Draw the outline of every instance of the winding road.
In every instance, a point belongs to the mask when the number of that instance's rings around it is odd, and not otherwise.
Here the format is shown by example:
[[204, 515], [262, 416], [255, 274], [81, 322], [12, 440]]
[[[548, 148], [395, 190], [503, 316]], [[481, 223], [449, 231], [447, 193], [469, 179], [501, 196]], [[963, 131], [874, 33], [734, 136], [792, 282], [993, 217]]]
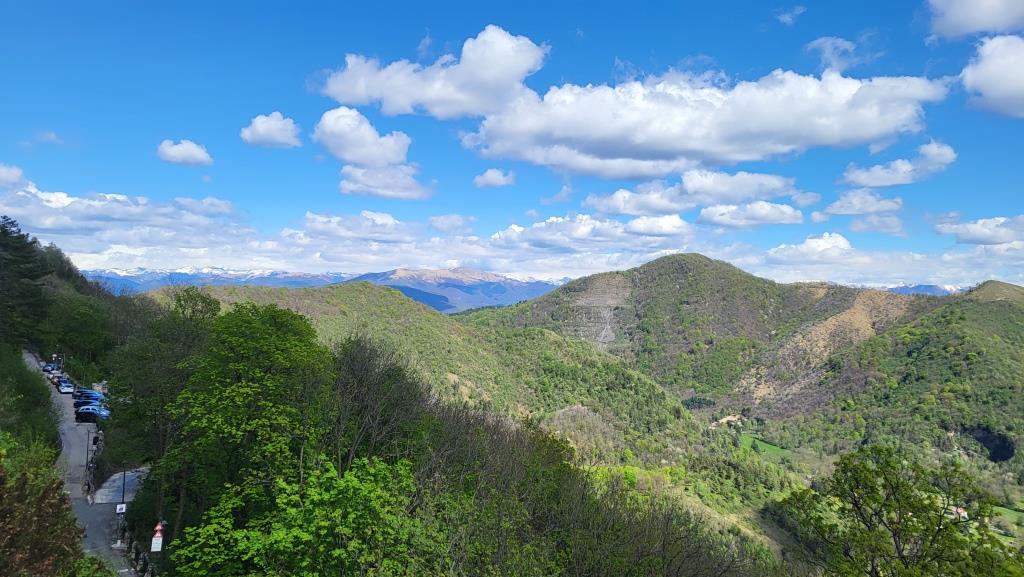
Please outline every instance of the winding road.
[[[52, 401], [59, 416], [58, 428], [62, 447], [56, 466], [63, 476], [66, 490], [69, 495], [74, 513], [79, 525], [83, 530], [83, 550], [103, 560], [120, 574], [131, 574], [128, 561], [119, 549], [113, 547], [117, 539], [117, 523], [116, 504], [121, 502], [122, 490], [126, 502], [130, 502], [137, 490], [145, 472], [141, 470], [129, 471], [125, 474], [118, 473], [114, 475], [91, 495], [86, 494], [84, 484], [86, 480], [86, 464], [94, 449], [92, 439], [97, 433], [96, 424], [75, 422], [72, 395], [59, 393], [55, 387], [50, 386]], [[41, 372], [41, 363], [32, 353], [23, 353], [26, 365]], [[126, 483], [122, 489], [122, 478]]]

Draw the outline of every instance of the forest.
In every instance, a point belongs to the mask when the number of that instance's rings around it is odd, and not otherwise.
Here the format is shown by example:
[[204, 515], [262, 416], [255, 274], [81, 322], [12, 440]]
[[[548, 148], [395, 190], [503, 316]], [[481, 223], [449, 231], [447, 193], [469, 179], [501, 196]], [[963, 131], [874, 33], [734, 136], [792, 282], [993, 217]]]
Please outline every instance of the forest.
[[[324, 340], [316, 320], [276, 304], [241, 299], [228, 305], [201, 288], [175, 288], [160, 296], [115, 296], [84, 280], [57, 247], [42, 246], [5, 217], [0, 224], [0, 321], [4, 327], [0, 360], [0, 575], [105, 575], [102, 567], [82, 551], [72, 512], [54, 470], [56, 427], [46, 384], [22, 364], [21, 350], [67, 354], [69, 371], [82, 380], [107, 378], [114, 417], [103, 425], [107, 447], [99, 464], [101, 476], [146, 463], [152, 467], [128, 514], [129, 528], [143, 540], [158, 520], [169, 540], [157, 562], [161, 574], [195, 576], [445, 575], [600, 576], [1023, 575], [1020, 555], [990, 525], [996, 500], [963, 463], [921, 461], [893, 437], [848, 448], [826, 475], [806, 480], [773, 462], [762, 444], [725, 427], [712, 431], [651, 379], [636, 376], [611, 358], [583, 348], [584, 363], [560, 354], [585, 343], [551, 340], [536, 329], [488, 334], [506, 350], [516, 341], [533, 355], [538, 337], [559, 354], [535, 360], [549, 365], [504, 382], [510, 404], [486, 403], [438, 385], [416, 357], [364, 324]], [[592, 434], [626, 439], [608, 450], [582, 451], [580, 442], [557, 432], [563, 404], [618, 417], [611, 432], [597, 419]], [[770, 541], [720, 513], [750, 509], [779, 533]], [[585, 370], [595, 358], [601, 369], [593, 381]]]

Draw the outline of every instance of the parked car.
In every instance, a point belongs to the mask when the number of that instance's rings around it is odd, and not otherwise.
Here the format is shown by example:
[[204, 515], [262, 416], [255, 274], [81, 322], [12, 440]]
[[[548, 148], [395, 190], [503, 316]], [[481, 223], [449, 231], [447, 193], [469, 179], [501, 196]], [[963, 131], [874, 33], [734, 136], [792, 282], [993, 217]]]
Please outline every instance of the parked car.
[[85, 406], [100, 406], [103, 404], [103, 400], [96, 398], [82, 398], [84, 399], [75, 400], [73, 404], [76, 409]]
[[74, 390], [73, 394], [73, 398], [78, 399], [85, 397], [104, 397], [106, 396], [102, 393], [93, 389], [84, 387], [79, 387]]
[[104, 420], [110, 417], [110, 410], [102, 406], [83, 406], [75, 411], [75, 422], [96, 422], [99, 420]]
[[70, 394], [74, 392], [74, 386], [68, 382], [61, 382], [58, 386], [58, 391], [62, 394]]

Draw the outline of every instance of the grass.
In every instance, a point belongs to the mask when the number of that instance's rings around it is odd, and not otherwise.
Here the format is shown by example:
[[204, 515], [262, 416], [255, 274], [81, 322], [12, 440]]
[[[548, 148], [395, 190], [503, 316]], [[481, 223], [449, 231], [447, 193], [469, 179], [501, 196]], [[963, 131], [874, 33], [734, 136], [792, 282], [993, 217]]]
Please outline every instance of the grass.
[[778, 446], [767, 442], [751, 433], [745, 432], [741, 434], [741, 445], [746, 448], [752, 449], [756, 445], [762, 454], [767, 456], [780, 458], [787, 455], [788, 451]]

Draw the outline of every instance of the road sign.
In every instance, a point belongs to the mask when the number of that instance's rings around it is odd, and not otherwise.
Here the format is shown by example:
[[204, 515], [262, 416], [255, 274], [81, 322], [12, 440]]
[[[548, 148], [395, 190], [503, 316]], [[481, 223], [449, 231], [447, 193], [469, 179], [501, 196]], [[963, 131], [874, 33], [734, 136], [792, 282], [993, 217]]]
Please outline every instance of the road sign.
[[121, 503], [116, 505], [116, 513], [118, 514], [122, 514], [126, 513], [127, 506], [125, 503]]
[[159, 552], [162, 550], [162, 546], [163, 536], [157, 535], [152, 538], [151, 545], [151, 552]]

